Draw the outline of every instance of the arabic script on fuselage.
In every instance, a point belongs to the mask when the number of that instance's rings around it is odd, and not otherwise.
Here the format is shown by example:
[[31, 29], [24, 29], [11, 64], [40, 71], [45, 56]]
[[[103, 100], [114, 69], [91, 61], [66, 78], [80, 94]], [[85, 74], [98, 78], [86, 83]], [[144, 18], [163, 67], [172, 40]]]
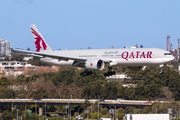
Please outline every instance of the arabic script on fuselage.
[[117, 54], [119, 52], [117, 51], [105, 51], [104, 54]]

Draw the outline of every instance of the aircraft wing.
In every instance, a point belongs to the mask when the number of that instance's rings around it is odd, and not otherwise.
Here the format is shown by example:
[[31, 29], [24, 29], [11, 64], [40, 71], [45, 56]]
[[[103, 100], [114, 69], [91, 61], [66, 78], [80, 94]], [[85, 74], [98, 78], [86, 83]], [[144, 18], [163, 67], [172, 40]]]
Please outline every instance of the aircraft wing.
[[48, 57], [52, 58], [57, 59], [60, 61], [61, 60], [65, 60], [66, 61], [70, 60], [85, 61], [88, 59], [84, 58], [76, 57], [64, 56], [58, 55], [46, 53], [32, 51], [17, 49], [12, 49], [15, 51], [25, 53], [29, 53], [33, 55], [31, 56], [38, 55], [42, 57]]
[[28, 57], [37, 57], [41, 58], [44, 57], [39, 55], [33, 54], [26, 54], [22, 53], [24, 54], [20, 53], [12, 53], [10, 54], [17, 55], [22, 55]]
[[[52, 58], [57, 59], [60, 61], [62, 60], [66, 61], [70, 60], [83, 61], [87, 61], [87, 58], [78, 57], [64, 56], [53, 54], [38, 52], [25, 50], [17, 49], [12, 49], [15, 51], [25, 53], [29, 53], [29, 55], [36, 56], [36, 55], [43, 58], [44, 57], [48, 57]], [[109, 60], [102, 60], [105, 62], [112, 62]]]

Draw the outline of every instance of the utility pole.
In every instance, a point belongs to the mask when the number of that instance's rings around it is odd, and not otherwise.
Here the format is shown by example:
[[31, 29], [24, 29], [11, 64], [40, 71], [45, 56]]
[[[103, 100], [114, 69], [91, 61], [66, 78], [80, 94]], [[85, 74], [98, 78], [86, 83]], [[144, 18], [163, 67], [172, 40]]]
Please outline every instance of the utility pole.
[[35, 112], [37, 115], [37, 105], [36, 107], [37, 101], [35, 99]]
[[84, 109], [82, 108], [78, 108], [78, 117], [79, 115], [79, 109]]
[[99, 99], [98, 101], [98, 120], [99, 120]]
[[70, 108], [69, 105], [70, 103], [68, 101], [68, 118], [69, 116], [70, 109], [69, 111]]
[[156, 109], [156, 115], [157, 113], [157, 107]]
[[45, 119], [46, 117], [46, 107], [47, 101], [45, 104]]
[[91, 105], [91, 117], [92, 115], [92, 103]]
[[116, 120], [116, 106], [114, 104], [115, 108], [115, 112], [114, 117], [115, 115], [115, 120]]
[[70, 109], [70, 120], [71, 120], [71, 111], [75, 109]]
[[178, 107], [178, 112], [177, 116], [178, 120], [179, 120], [179, 109]]
[[12, 111], [14, 107], [13, 106], [13, 101], [12, 104]]
[[[25, 109], [26, 111], [26, 106], [28, 105], [25, 105]], [[26, 98], [27, 100], [27, 96], [26, 94]]]
[[18, 120], [18, 109], [16, 109], [17, 111], [17, 120]]

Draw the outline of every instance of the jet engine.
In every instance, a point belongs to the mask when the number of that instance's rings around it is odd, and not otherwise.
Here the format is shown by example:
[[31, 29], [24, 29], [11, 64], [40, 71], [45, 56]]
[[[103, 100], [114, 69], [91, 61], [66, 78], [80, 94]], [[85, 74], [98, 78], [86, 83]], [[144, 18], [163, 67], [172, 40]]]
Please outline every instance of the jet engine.
[[145, 66], [127, 66], [130, 70], [138, 71], [142, 71], [147, 67]]
[[101, 70], [104, 68], [104, 61], [100, 59], [93, 59], [91, 60], [87, 60], [85, 63], [85, 67], [88, 69]]

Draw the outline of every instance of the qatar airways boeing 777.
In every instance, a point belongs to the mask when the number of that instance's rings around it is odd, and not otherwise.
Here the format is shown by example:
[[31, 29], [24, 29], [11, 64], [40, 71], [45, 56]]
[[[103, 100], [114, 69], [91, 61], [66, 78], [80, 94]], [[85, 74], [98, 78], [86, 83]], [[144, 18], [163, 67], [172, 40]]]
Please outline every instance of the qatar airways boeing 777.
[[42, 61], [52, 63], [61, 66], [70, 66], [81, 67], [85, 69], [85, 71], [80, 75], [83, 76], [90, 75], [93, 73], [92, 72], [88, 70], [103, 70], [106, 66], [109, 69], [107, 73], [104, 73], [105, 76], [114, 75], [116, 71], [112, 71], [112, 67], [121, 66], [126, 66], [130, 69], [135, 70], [144, 70], [145, 66], [151, 66], [165, 64], [173, 60], [174, 56], [168, 51], [162, 49], [154, 48], [134, 48], [114, 49], [96, 49], [76, 50], [56, 50], [56, 51], [51, 49], [43, 37], [34, 24], [33, 25], [32, 23], [31, 28], [37, 51], [28, 51], [24, 50], [14, 49], [16, 51], [31, 53], [32, 56], [38, 56]]

